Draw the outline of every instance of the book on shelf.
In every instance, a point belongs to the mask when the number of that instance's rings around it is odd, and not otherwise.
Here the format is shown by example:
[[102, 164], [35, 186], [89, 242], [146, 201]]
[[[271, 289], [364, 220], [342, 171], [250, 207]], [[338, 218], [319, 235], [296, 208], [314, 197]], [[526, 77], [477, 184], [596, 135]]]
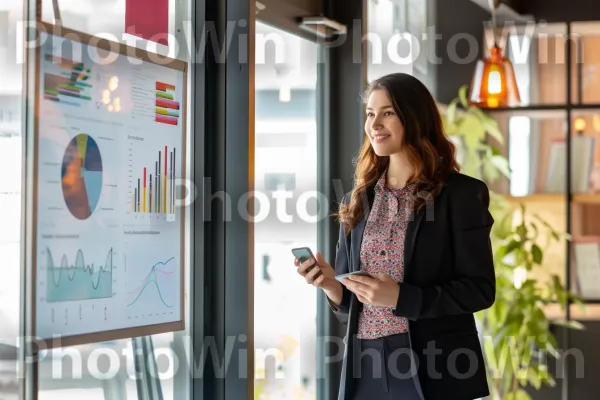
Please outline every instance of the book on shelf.
[[600, 236], [581, 236], [579, 237], [574, 237], [572, 241], [574, 250], [573, 252], [574, 262], [575, 281], [577, 286], [577, 291], [583, 299], [600, 299]]
[[[590, 182], [594, 161], [594, 154], [595, 138], [581, 135], [572, 137], [571, 148], [571, 183], [572, 193], [585, 193], [589, 191], [590, 187]], [[549, 152], [546, 180], [544, 190], [549, 193], [566, 193], [566, 187], [567, 157], [566, 138], [561, 138], [552, 140]]]

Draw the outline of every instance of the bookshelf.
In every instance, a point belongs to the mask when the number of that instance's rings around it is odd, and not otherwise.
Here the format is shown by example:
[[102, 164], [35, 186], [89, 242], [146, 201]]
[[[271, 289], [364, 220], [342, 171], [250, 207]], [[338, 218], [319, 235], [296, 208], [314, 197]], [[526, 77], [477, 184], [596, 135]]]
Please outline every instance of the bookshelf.
[[[600, 304], [592, 303], [591, 304], [587, 304], [585, 308], [583, 309], [577, 305], [570, 304], [570, 319], [581, 321], [595, 321], [600, 320]], [[561, 319], [565, 318], [565, 311], [561, 308], [559, 304], [550, 304], [543, 308], [548, 319]]]
[[[501, 150], [508, 158], [513, 172], [511, 178], [496, 183], [491, 188], [511, 201], [523, 203], [527, 209], [538, 213], [558, 230], [567, 233], [569, 238], [547, 250], [544, 258], [543, 271], [558, 274], [561, 280], [588, 303], [586, 313], [576, 305], [569, 305], [564, 312], [557, 304], [547, 307], [548, 317], [600, 321], [600, 279], [596, 279], [597, 289], [588, 283], [600, 272], [600, 53], [593, 50], [600, 47], [600, 22], [570, 22], [538, 25], [533, 31], [524, 27], [512, 27], [505, 35], [508, 53], [513, 62], [523, 104], [519, 107], [486, 109], [496, 120], [505, 136], [505, 144]], [[486, 39], [491, 35], [490, 31], [485, 31]], [[584, 260], [577, 263], [577, 254]]]
[[[564, 195], [551, 193], [535, 193], [537, 194], [532, 194], [520, 196], [507, 195], [503, 196], [508, 200], [514, 202], [521, 202], [525, 204], [542, 202], [546, 203], [561, 202], [565, 201]], [[581, 193], [579, 194], [573, 194], [571, 201], [575, 204], [587, 204], [600, 205], [600, 194]]]

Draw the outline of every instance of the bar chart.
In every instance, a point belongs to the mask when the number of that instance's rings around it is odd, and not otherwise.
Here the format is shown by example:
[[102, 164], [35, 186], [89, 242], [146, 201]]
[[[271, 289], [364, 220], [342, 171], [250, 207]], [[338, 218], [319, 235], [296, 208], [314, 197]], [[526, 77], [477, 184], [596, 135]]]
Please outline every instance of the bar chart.
[[180, 104], [176, 101], [174, 96], [176, 90], [176, 86], [163, 82], [157, 81], [155, 86], [156, 90], [155, 95], [156, 95], [155, 102], [155, 121], [161, 123], [173, 125], [178, 125]]
[[87, 67], [81, 62], [77, 62], [49, 54], [45, 54], [43, 61], [45, 70], [43, 82], [44, 99], [59, 102], [63, 105], [76, 106], [81, 106], [82, 102], [91, 100], [91, 92], [92, 86], [90, 77], [91, 75], [91, 69]]
[[163, 214], [170, 215], [175, 214], [175, 197], [176, 161], [177, 154], [175, 148], [169, 149], [167, 145], [159, 151], [153, 165], [145, 166], [134, 184], [131, 202], [131, 211], [135, 213], [140, 213]]

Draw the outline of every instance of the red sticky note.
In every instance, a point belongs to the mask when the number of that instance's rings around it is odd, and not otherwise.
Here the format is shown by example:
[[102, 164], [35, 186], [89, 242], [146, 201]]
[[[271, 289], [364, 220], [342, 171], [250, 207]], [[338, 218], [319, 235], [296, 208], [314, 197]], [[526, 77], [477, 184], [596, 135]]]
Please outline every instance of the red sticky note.
[[138, 37], [164, 45], [168, 45], [169, 0], [126, 0], [125, 21], [125, 32]]

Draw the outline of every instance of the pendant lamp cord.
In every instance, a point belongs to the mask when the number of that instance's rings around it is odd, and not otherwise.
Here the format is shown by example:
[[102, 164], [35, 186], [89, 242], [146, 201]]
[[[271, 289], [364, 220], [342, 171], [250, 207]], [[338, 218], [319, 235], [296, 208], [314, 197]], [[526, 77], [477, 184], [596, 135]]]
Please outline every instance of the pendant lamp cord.
[[492, 32], [494, 42], [494, 46], [498, 46], [496, 35], [496, 9], [498, 6], [500, 1], [498, 0], [489, 0], [489, 4], [491, 12], [491, 16]]

